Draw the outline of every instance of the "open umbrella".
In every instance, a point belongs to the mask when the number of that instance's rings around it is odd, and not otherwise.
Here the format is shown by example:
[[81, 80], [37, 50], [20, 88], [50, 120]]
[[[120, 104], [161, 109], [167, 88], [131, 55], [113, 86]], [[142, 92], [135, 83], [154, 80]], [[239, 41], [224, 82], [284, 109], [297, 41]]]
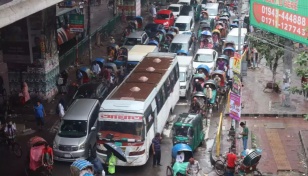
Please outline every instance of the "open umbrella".
[[119, 159], [125, 162], [127, 162], [127, 160], [125, 154], [120, 147], [119, 147], [112, 143], [105, 143], [103, 144], [105, 148], [113, 153], [115, 157], [116, 156]]
[[201, 35], [205, 35], [210, 36], [213, 34], [209, 31], [203, 31], [202, 30]]

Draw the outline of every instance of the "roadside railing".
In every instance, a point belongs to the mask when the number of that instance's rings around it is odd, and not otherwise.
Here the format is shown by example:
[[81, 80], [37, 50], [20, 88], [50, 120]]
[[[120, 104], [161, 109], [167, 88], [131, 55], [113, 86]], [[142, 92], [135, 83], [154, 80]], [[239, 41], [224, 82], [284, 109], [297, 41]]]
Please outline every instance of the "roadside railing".
[[[59, 60], [60, 72], [64, 70], [75, 63], [77, 56], [77, 49], [78, 51], [78, 58], [82, 58], [89, 50], [89, 36], [87, 36], [68, 51], [60, 57], [59, 56]], [[120, 19], [120, 16], [116, 16], [105, 24], [98, 28], [97, 30], [90, 34], [91, 38], [91, 44], [94, 45], [96, 41], [95, 38], [95, 37], [97, 34], [102, 35], [100, 34], [109, 35], [114, 30], [115, 26]], [[78, 49], [77, 47], [78, 44]]]

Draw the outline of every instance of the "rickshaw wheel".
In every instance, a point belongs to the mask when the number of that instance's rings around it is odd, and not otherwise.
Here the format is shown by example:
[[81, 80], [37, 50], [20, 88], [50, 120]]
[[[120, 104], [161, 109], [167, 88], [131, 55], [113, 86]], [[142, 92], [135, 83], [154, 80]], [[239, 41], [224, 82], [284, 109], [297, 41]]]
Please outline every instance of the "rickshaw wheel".
[[255, 170], [254, 172], [253, 170], [253, 176], [262, 176], [261, 172], [259, 170]]
[[215, 163], [214, 167], [215, 169], [216, 174], [220, 176], [224, 175], [226, 170], [225, 163], [223, 161], [219, 160], [218, 159]]
[[167, 166], [166, 175], [167, 176], [173, 176], [173, 171], [171, 167], [169, 166]]

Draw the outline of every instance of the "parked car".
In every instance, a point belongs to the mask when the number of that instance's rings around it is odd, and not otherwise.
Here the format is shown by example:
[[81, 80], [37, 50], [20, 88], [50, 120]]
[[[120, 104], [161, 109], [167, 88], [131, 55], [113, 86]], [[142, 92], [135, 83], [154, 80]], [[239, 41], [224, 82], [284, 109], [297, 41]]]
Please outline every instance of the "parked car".
[[131, 33], [126, 39], [123, 44], [123, 47], [127, 48], [129, 50], [135, 45], [143, 45], [148, 43], [149, 39], [149, 38], [146, 32], [144, 31], [138, 31]]
[[216, 66], [216, 62], [218, 57], [218, 53], [213, 49], [198, 49], [193, 59], [193, 67], [195, 70], [198, 66], [203, 64], [208, 66], [210, 69], [210, 71], [212, 71], [214, 70]]
[[156, 17], [154, 19], [154, 23], [159, 24], [165, 25], [164, 26], [165, 29], [169, 29], [169, 27], [174, 25], [175, 19], [175, 18], [172, 11], [170, 10], [168, 10], [164, 9], [166, 10], [161, 10], [157, 12]]
[[169, 4], [168, 10], [171, 10], [173, 13], [176, 19], [178, 17], [181, 10], [183, 6], [182, 4], [171, 4], [170, 6]]
[[71, 104], [77, 99], [82, 99], [86, 98], [97, 99], [102, 103], [104, 99], [108, 96], [109, 92], [109, 90], [106, 84], [104, 83], [100, 83], [96, 82], [98, 83], [90, 83], [84, 84], [79, 87], [74, 95], [70, 104]]

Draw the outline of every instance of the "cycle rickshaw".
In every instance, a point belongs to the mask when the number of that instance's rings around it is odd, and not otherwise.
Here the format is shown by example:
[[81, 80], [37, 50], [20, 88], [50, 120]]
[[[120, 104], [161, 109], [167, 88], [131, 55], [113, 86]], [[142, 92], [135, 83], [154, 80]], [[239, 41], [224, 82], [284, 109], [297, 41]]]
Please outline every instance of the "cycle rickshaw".
[[[258, 165], [261, 158], [261, 154], [255, 151], [253, 151], [247, 155], [236, 164], [235, 169], [235, 174], [243, 175], [247, 174], [251, 174], [251, 173], [255, 176], [262, 176], [262, 173], [257, 169], [257, 165]], [[220, 159], [215, 162], [214, 168], [217, 175], [221, 176], [225, 175], [227, 166], [226, 159], [225, 157], [224, 160], [220, 160]]]
[[[193, 152], [190, 146], [186, 144], [180, 143], [175, 145], [174, 145], [172, 149], [172, 157], [171, 166], [167, 166], [166, 175], [169, 176], [186, 176], [186, 172], [187, 166], [191, 157], [193, 157]], [[176, 161], [177, 155], [182, 155], [183, 157], [183, 161], [181, 162]]]

